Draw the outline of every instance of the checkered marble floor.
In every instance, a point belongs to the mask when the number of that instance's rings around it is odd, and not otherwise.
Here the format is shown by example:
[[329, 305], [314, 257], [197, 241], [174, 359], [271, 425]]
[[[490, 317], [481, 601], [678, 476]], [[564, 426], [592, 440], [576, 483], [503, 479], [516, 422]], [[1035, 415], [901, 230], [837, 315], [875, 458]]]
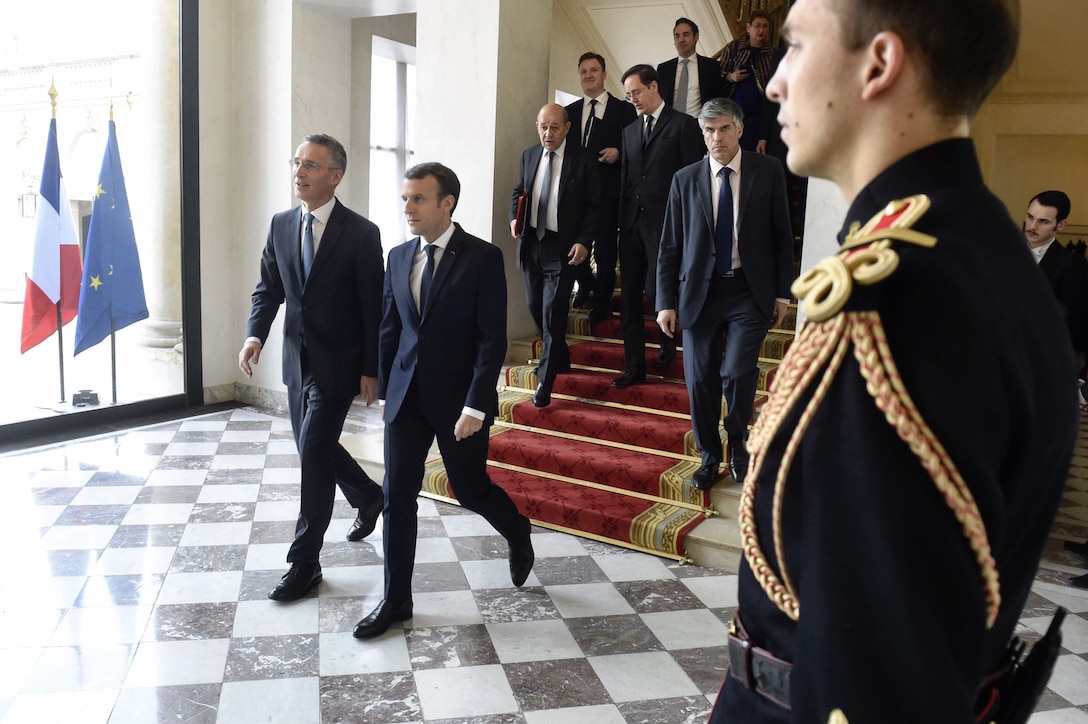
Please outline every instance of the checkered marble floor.
[[[455, 506], [422, 500], [412, 620], [367, 643], [351, 638], [352, 626], [382, 597], [381, 529], [360, 544], [343, 540], [355, 512], [340, 498], [322, 555], [325, 580], [310, 597], [281, 605], [265, 598], [281, 575], [297, 512], [298, 464], [287, 418], [266, 411], [243, 408], [0, 456], [0, 538], [7, 556], [0, 584], [0, 718], [6, 723], [269, 722], [454, 722], [535, 724], [705, 721], [724, 674], [725, 629], [736, 601], [734, 576], [535, 528], [536, 567], [524, 589], [510, 585], [505, 543], [482, 519]], [[1088, 724], [1088, 592], [1064, 586], [1067, 576], [1085, 572], [1083, 559], [1058, 554], [1041, 572], [1019, 628], [1029, 641], [1045, 629], [1056, 602], [1072, 611], [1064, 626], [1065, 649], [1034, 722]], [[381, 436], [373, 411], [359, 407], [347, 428]]]

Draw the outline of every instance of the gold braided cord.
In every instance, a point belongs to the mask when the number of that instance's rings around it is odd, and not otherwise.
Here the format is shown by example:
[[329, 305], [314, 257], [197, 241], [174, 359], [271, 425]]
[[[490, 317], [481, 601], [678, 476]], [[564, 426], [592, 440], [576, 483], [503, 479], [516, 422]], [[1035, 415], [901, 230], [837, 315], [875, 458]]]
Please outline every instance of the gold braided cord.
[[999, 578], [983, 520], [970, 490], [950, 457], [923, 418], [906, 389], [895, 364], [879, 315], [874, 312], [850, 314], [855, 318], [851, 331], [857, 360], [869, 392], [886, 419], [919, 460], [959, 522], [980, 567], [987, 603], [987, 628], [991, 628], [996, 621], [1001, 601]]

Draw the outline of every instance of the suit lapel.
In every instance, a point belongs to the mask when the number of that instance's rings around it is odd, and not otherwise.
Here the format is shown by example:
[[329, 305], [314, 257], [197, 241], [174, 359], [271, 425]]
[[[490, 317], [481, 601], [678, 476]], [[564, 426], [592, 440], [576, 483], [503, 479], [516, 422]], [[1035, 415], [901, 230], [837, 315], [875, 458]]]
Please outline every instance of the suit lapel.
[[[315, 254], [310, 276], [319, 274], [326, 261], [334, 252], [334, 248], [341, 237], [344, 227], [344, 220], [340, 203], [336, 201], [325, 228]], [[301, 253], [300, 255], [300, 269], [301, 267]]]
[[711, 233], [710, 237], [713, 240], [716, 221], [714, 213], [713, 200], [713, 183], [710, 171], [711, 167], [708, 159], [705, 159], [696, 183], [697, 194], [709, 229]]
[[463, 233], [460, 227], [456, 223], [454, 233], [442, 254], [434, 274], [426, 307], [422, 311], [422, 317], [426, 318], [428, 312], [434, 305], [436, 299], [439, 295], [446, 280], [449, 276], [454, 265], [458, 262], [460, 253], [464, 245]]
[[747, 162], [748, 152], [741, 151], [741, 163], [740, 196], [738, 204], [738, 217], [736, 221], [738, 240], [742, 237], [742, 228], [748, 202], [754, 185], [757, 180], [758, 172], [751, 163]]

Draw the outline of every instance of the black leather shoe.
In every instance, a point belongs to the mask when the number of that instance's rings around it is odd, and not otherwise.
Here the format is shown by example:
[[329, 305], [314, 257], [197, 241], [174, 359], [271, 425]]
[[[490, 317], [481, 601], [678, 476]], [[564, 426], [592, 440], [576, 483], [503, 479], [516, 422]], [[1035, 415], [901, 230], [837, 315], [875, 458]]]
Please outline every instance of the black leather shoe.
[[384, 499], [380, 498], [373, 503], [365, 507], [358, 510], [358, 514], [346, 536], [347, 540], [354, 542], [360, 541], [369, 535], [375, 530], [378, 520], [382, 513], [384, 505]]
[[657, 362], [659, 366], [665, 367], [672, 363], [676, 357], [677, 351], [675, 342], [668, 344], [663, 342], [660, 349]]
[[532, 404], [538, 408], [543, 408], [549, 406], [551, 399], [551, 388], [547, 387], [542, 384], [539, 384], [532, 398]]
[[620, 388], [624, 388], [646, 381], [646, 372], [637, 372], [625, 371], [623, 374], [613, 380], [611, 384], [616, 387]]
[[575, 295], [572, 301], [572, 308], [585, 308], [589, 306], [590, 302], [591, 292], [589, 289], [583, 290], [580, 289]]
[[307, 564], [294, 562], [275, 589], [267, 596], [274, 601], [287, 602], [297, 600], [303, 597], [322, 580], [322, 570], [319, 564]]
[[1070, 580], [1071, 585], [1077, 588], [1084, 589], [1088, 589], [1088, 574], [1085, 574], [1071, 579]]
[[748, 472], [749, 464], [749, 453], [743, 448], [734, 451], [733, 449], [729, 465], [730, 474], [737, 483], [743, 483]]
[[719, 462], [705, 463], [693, 474], [691, 481], [693, 487], [702, 491], [707, 491], [711, 489], [718, 478], [719, 472]]
[[1064, 546], [1065, 550], [1078, 554], [1088, 559], [1088, 541], [1079, 542], [1069, 541], [1065, 541]]
[[510, 546], [509, 559], [509, 567], [513, 584], [517, 587], [523, 586], [531, 571], [535, 560], [535, 556], [530, 537], [527, 536], [524, 542]]
[[610, 310], [604, 309], [599, 310], [595, 308], [588, 314], [588, 322], [590, 326], [595, 326], [603, 321], [612, 317], [612, 314]]
[[393, 623], [398, 623], [411, 619], [413, 615], [413, 602], [409, 600], [398, 606], [389, 605], [385, 599], [369, 614], [356, 624], [353, 632], [353, 636], [360, 639], [378, 636], [386, 632]]

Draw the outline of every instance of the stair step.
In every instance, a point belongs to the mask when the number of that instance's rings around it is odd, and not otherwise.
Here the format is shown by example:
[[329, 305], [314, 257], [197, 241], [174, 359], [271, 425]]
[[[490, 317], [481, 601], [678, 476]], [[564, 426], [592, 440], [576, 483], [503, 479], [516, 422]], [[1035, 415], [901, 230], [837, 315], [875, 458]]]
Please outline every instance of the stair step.
[[512, 423], [557, 430], [585, 437], [591, 437], [634, 446], [685, 454], [685, 438], [690, 432], [690, 421], [663, 416], [651, 413], [589, 405], [567, 400], [553, 399], [552, 404], [545, 408], [537, 408], [529, 402], [520, 403], [513, 408]]

